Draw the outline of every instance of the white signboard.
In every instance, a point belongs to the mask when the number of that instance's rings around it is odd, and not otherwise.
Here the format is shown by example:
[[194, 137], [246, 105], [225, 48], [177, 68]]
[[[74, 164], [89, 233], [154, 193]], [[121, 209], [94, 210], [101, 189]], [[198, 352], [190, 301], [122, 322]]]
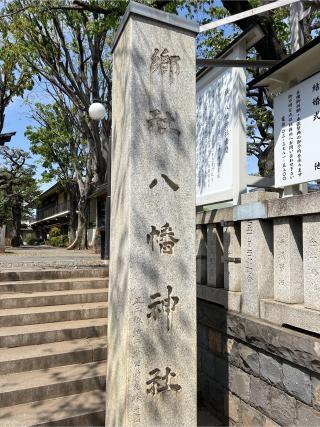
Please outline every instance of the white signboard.
[[197, 158], [196, 180], [197, 186], [197, 205], [202, 205], [230, 200], [234, 200], [234, 195], [239, 193], [239, 156], [245, 157], [245, 145], [242, 155], [240, 145], [245, 143], [245, 128], [243, 111], [245, 92], [245, 75], [242, 69], [231, 68], [227, 69], [218, 68], [211, 71], [203, 76], [197, 83], [197, 142], [196, 146]]
[[320, 72], [310, 78], [286, 91], [275, 98], [274, 103], [275, 143], [275, 186], [281, 187], [320, 179], [320, 145], [319, 141], [320, 135]]

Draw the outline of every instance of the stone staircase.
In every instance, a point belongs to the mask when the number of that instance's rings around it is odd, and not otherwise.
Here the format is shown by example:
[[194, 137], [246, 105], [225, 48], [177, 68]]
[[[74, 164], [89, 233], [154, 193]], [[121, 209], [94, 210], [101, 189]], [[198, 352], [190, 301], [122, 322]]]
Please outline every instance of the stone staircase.
[[103, 267], [92, 269], [12, 272], [0, 273], [0, 427], [15, 426], [105, 426], [105, 383], [107, 348], [107, 269]]

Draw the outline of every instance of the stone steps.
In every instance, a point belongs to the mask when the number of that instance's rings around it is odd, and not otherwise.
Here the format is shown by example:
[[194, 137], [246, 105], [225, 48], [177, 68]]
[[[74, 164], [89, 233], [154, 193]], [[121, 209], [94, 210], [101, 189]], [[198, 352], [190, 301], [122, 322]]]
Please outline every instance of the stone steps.
[[0, 273], [0, 426], [34, 426], [39, 425], [72, 426], [103, 426], [105, 410], [105, 384], [107, 349], [107, 315], [108, 309], [107, 268], [65, 271], [31, 271], [19, 273]]
[[0, 416], [1, 424], [5, 427], [27, 427], [44, 425], [57, 426], [103, 426], [105, 421], [105, 393], [99, 390], [94, 390], [88, 392], [41, 401], [12, 406], [4, 408], [0, 408]]
[[71, 365], [77, 363], [86, 363], [105, 360], [107, 355], [107, 347], [106, 349], [107, 340], [106, 336], [94, 338], [85, 338], [77, 340], [64, 341], [57, 345], [57, 342], [26, 346], [23, 347], [23, 351], [17, 351], [17, 348], [0, 348], [0, 375], [43, 369], [59, 366]]
[[16, 293], [55, 291], [71, 290], [84, 289], [98, 289], [107, 287], [108, 279], [105, 277], [94, 278], [64, 279], [42, 280], [10, 281], [6, 281], [0, 282], [0, 294], [7, 293], [18, 292]]
[[41, 324], [8, 327], [0, 327], [0, 348], [9, 347], [14, 347], [36, 345], [46, 343], [85, 338], [102, 336], [106, 335], [107, 329], [107, 322], [106, 318], [97, 318], [93, 319], [61, 322]]
[[49, 369], [10, 374], [0, 376], [0, 391], [1, 395], [0, 402], [0, 407], [7, 407], [19, 404], [44, 400], [64, 396], [95, 390], [105, 391], [105, 383], [106, 363], [104, 361], [83, 364], [79, 364], [55, 367]]
[[95, 303], [77, 304], [71, 304], [52, 306], [33, 307], [9, 309], [2, 310], [0, 314], [0, 325], [4, 326], [11, 326], [26, 325], [64, 321], [84, 320], [85, 319], [107, 317], [107, 302], [93, 302]]
[[92, 268], [88, 269], [82, 268], [73, 269], [73, 270], [68, 269], [46, 270], [39, 270], [17, 271], [8, 271], [0, 272], [0, 282], [21, 281], [47, 280], [68, 279], [99, 278], [106, 278], [108, 274], [108, 267], [100, 267], [99, 266]]
[[38, 292], [28, 293], [8, 293], [0, 294], [0, 309], [7, 309], [43, 306], [50, 306], [74, 304], [78, 304], [98, 302], [102, 302], [107, 301], [107, 289], [86, 289], [76, 290], [74, 290]]

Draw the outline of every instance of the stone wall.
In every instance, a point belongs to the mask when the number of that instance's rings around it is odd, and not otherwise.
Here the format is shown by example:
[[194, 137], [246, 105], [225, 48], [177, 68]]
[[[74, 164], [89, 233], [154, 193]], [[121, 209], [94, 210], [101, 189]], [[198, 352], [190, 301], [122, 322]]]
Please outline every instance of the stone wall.
[[270, 324], [263, 320], [227, 310], [223, 307], [210, 302], [198, 299], [198, 387], [200, 400], [211, 409], [224, 425], [247, 426], [320, 426], [320, 339], [314, 336]]

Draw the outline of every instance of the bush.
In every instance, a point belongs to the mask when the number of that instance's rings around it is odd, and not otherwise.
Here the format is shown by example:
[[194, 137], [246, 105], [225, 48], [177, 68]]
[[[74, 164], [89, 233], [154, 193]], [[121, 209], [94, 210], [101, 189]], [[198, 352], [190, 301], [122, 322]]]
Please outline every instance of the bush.
[[50, 245], [57, 247], [61, 246], [60, 245], [60, 236], [53, 236], [49, 238], [49, 241]]
[[49, 241], [50, 245], [57, 247], [65, 247], [69, 244], [68, 243], [69, 240], [67, 235], [62, 235], [61, 232], [60, 228], [56, 227], [52, 227], [49, 232]]
[[49, 241], [50, 245], [57, 247], [66, 247], [68, 244], [68, 236], [66, 235], [58, 235], [60, 236], [56, 236], [50, 237]]
[[59, 228], [57, 227], [52, 227], [49, 232], [49, 239], [56, 237], [59, 237], [61, 234], [61, 232]]
[[38, 240], [34, 237], [28, 237], [26, 241], [27, 245], [34, 246], [37, 241]]

